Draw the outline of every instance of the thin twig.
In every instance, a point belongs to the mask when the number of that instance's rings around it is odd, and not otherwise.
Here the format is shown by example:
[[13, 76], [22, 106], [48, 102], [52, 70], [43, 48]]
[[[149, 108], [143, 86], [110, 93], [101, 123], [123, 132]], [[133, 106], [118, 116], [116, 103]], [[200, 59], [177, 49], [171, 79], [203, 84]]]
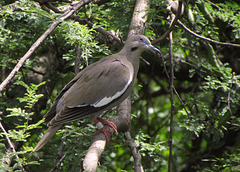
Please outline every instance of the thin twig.
[[228, 46], [240, 47], [240, 44], [227, 43], [223, 42], [216, 41], [209, 38], [207, 38], [203, 36], [199, 35], [196, 33], [192, 31], [187, 27], [180, 21], [178, 19], [177, 23], [178, 21], [178, 24], [188, 32], [194, 36], [199, 38], [205, 41], [211, 42], [216, 44]]
[[59, 7], [55, 7], [49, 2], [45, 3], [44, 2], [44, 6], [45, 6], [49, 9], [56, 13], [63, 13], [70, 9], [72, 7], [69, 5]]
[[[59, 168], [64, 159], [67, 157], [68, 153], [66, 153], [62, 155], [62, 152], [64, 151], [64, 141], [68, 138], [66, 137], [65, 137], [62, 142], [59, 149], [58, 155], [61, 155], [63, 156], [59, 157], [57, 161], [55, 166], [49, 171], [52, 172], [53, 172], [57, 170], [60, 170], [60, 168]], [[79, 142], [80, 138], [81, 137], [77, 138], [72, 146], [69, 147], [66, 152], [68, 152], [73, 149], [78, 142]]]
[[[86, 19], [83, 19], [78, 16], [74, 15], [70, 17], [72, 19], [79, 22], [81, 24], [87, 24], [89, 28], [93, 28], [94, 29], [95, 30], [107, 36], [110, 36], [120, 44], [123, 45], [123, 42], [117, 37], [110, 32], [100, 27], [94, 27], [94, 28], [93, 27], [94, 25], [93, 23]], [[51, 3], [48, 3], [44, 4], [46, 7], [52, 10], [56, 13], [62, 13], [66, 11], [69, 7], [69, 5], [61, 7], [55, 8], [57, 7], [54, 7]], [[93, 2], [96, 3], [97, 3], [97, 1]]]
[[233, 114], [231, 108], [231, 91], [233, 83], [233, 78], [234, 80], [235, 75], [236, 74], [232, 73], [231, 83], [230, 84], [230, 88], [228, 94], [227, 103], [229, 111], [232, 117]]
[[[9, 144], [12, 149], [13, 152], [16, 153], [15, 147], [14, 148], [13, 142], [12, 144], [10, 137], [9, 139], [8, 134], [2, 124], [0, 120], [0, 126], [2, 130], [3, 131], [6, 138]], [[18, 155], [16, 154], [15, 157], [17, 158], [21, 168], [24, 172], [26, 171], [23, 166], [20, 162], [20, 159]]]
[[[169, 143], [169, 151], [168, 168], [168, 172], [171, 172], [172, 166], [172, 146], [173, 128], [173, 117], [175, 108], [174, 99], [174, 71], [173, 54], [173, 43], [172, 32], [169, 33], [170, 47], [170, 68], [171, 66], [170, 73], [170, 94], [171, 106], [170, 123]], [[180, 16], [182, 10], [182, 6], [183, 4], [181, 0], [179, 0], [179, 5], [178, 7], [176, 16], [175, 17], [172, 13], [171, 16], [172, 20], [171, 25], [173, 25], [173, 23], [177, 21], [179, 16]]]
[[176, 86], [173, 86], [174, 92], [175, 94], [178, 98], [184, 109], [187, 114], [189, 119], [191, 119], [191, 117], [187, 109], [186, 108], [186, 107], [180, 96], [177, 91], [175, 87]]
[[[180, 0], [179, 0], [179, 4], [178, 8], [177, 13], [171, 23], [171, 25], [165, 33], [159, 38], [153, 41], [152, 40], [152, 44], [156, 43], [164, 39], [167, 35], [168, 34], [172, 31], [173, 27], [177, 21], [178, 22], [179, 22], [178, 18], [181, 14], [183, 2]], [[184, 109], [187, 114], [189, 119], [190, 119], [190, 115], [185, 106], [185, 105], [177, 91], [174, 85], [174, 82], [172, 86], [172, 87], [174, 91], [174, 92], [178, 98]], [[164, 69], [168, 79], [170, 80], [170, 77], [167, 71], [166, 65], [163, 63], [163, 64]], [[163, 61], [164, 62], [162, 54], [160, 57], [162, 61], [162, 63]]]
[[183, 4], [182, 0], [179, 0], [179, 4], [178, 8], [177, 13], [175, 16], [175, 17], [171, 23], [171, 24], [167, 31], [160, 37], [155, 40], [152, 41], [152, 45], [153, 44], [157, 43], [165, 39], [174, 28], [178, 20], [181, 15], [182, 6]]
[[0, 88], [0, 94], [3, 90], [8, 84], [16, 74], [23, 65], [25, 62], [33, 53], [41, 44], [53, 31], [60, 23], [68, 18], [72, 15], [80, 8], [84, 5], [91, 2], [93, 0], [86, 0], [84, 1], [80, 1], [77, 5], [72, 7], [69, 11], [66, 12], [62, 15], [56, 19], [56, 21], [51, 24], [51, 25], [45, 32], [31, 47], [24, 56], [20, 59], [18, 63], [5, 80], [1, 83]]
[[209, 3], [213, 6], [219, 10], [221, 8], [219, 6], [212, 2], [208, 0], [204, 0]]
[[[175, 85], [173, 85], [174, 92], [182, 105], [184, 109], [187, 114], [189, 119], [191, 119], [191, 117], [187, 109], [186, 108], [184, 103], [176, 89]], [[163, 63], [163, 66], [165, 72], [168, 79], [170, 80], [170, 77], [167, 71], [166, 65]], [[160, 57], [162, 61], [163, 62], [164, 62], [163, 56], [160, 56]], [[159, 55], [158, 56], [159, 58]]]
[[175, 107], [174, 102], [174, 97], [173, 99], [174, 93], [173, 95], [174, 89], [174, 72], [173, 55], [173, 42], [172, 33], [171, 31], [169, 35], [170, 45], [170, 68], [171, 66], [170, 73], [170, 94], [171, 106], [170, 123], [169, 142], [168, 140], [169, 144], [169, 151], [168, 168], [168, 172], [171, 172], [172, 162], [172, 144], [173, 128], [173, 115]]
[[132, 141], [131, 136], [129, 131], [128, 131], [124, 134], [126, 135], [128, 144], [132, 152], [132, 153], [134, 160], [134, 172], [144, 172], [143, 168], [141, 164], [141, 156], [137, 148], [136, 144]]
[[92, 28], [98, 32], [99, 32], [107, 36], [110, 36], [111, 37], [121, 45], [123, 45], [123, 43], [121, 39], [114, 35], [110, 32], [106, 30], [102, 29], [104, 28], [98, 27], [94, 27], [94, 24], [91, 22], [89, 20], [80, 18], [79, 16], [74, 15], [70, 17], [71, 19], [77, 21], [81, 24], [87, 24], [89, 28]]

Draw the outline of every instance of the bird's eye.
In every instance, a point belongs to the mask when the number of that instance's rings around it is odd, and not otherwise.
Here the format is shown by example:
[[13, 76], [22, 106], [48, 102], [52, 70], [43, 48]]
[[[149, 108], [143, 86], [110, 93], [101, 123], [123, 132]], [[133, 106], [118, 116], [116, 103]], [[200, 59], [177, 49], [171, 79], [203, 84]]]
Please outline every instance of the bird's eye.
[[140, 37], [137, 39], [141, 42], [144, 40], [142, 39], [144, 38]]

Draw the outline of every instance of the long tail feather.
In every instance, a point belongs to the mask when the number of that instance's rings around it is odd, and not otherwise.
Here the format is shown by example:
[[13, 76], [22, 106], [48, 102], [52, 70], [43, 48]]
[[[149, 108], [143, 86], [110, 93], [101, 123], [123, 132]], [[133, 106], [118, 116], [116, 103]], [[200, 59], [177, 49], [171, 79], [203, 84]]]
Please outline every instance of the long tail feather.
[[46, 132], [38, 143], [35, 147], [33, 151], [38, 151], [40, 149], [48, 142], [61, 126], [62, 125], [59, 125], [55, 126], [50, 126], [47, 130]]

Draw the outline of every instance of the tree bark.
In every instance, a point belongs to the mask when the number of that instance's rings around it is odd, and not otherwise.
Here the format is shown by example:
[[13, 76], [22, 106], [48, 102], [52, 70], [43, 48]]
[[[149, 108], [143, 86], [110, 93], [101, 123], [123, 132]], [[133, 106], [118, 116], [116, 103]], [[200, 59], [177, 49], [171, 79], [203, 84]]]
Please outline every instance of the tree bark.
[[[128, 141], [130, 148], [131, 148], [134, 159], [134, 171], [136, 172], [140, 172], [144, 171], [141, 164], [141, 156], [139, 152], [138, 151], [136, 144], [132, 141], [130, 141], [130, 131], [129, 133], [131, 122], [131, 96], [130, 96], [120, 104], [118, 108], [117, 115], [117, 116], [110, 119], [110, 121], [114, 123], [116, 126], [119, 132], [128, 132]], [[106, 143], [106, 139], [103, 133], [97, 133], [93, 138], [92, 143], [83, 161], [83, 171], [95, 172], [96, 170], [98, 161], [101, 155], [104, 150]], [[145, 24], [147, 20], [148, 9], [150, 8], [150, 0], [137, 0], [135, 6], [131, 22], [129, 29], [128, 37], [132, 35], [140, 34], [144, 34]], [[112, 129], [107, 127], [107, 129], [113, 131]]]

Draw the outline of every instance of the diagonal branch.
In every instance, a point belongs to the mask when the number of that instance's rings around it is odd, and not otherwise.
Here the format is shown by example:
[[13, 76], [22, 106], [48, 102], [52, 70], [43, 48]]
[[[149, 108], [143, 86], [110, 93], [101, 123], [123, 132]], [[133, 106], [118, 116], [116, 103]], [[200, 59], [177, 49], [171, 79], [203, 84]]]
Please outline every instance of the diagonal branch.
[[[100, 132], [93, 136], [93, 137], [91, 145], [88, 150], [83, 160], [83, 167], [82, 171], [88, 171], [92, 172], [96, 171], [99, 159], [105, 148], [106, 144], [106, 139], [105, 135], [101, 132]], [[121, 132], [125, 132], [129, 131], [131, 122], [131, 105], [129, 108], [128, 104], [131, 103], [131, 99], [129, 98], [127, 98], [118, 109], [117, 112], [117, 116], [110, 118], [109, 121], [113, 122], [117, 128], [118, 131]], [[113, 133], [114, 132], [112, 128], [108, 126], [105, 126], [105, 128]]]
[[134, 171], [137, 172], [144, 172], [143, 168], [141, 164], [141, 156], [137, 148], [137, 145], [131, 140], [131, 136], [129, 131], [127, 132], [126, 133], [127, 141], [132, 152], [134, 160]]
[[216, 44], [228, 46], [240, 47], [240, 44], [227, 43], [223, 42], [216, 41], [209, 38], [207, 38], [203, 36], [199, 35], [191, 30], [187, 27], [180, 21], [178, 19], [177, 23], [178, 21], [178, 24], [188, 32], [194, 36], [199, 38], [205, 41], [211, 42]]
[[[83, 161], [83, 170], [85, 171], [89, 171], [93, 172], [96, 171], [98, 161], [101, 155], [105, 148], [106, 144], [106, 139], [103, 133], [99, 133], [95, 135], [94, 134], [92, 143]], [[129, 30], [128, 36], [136, 34], [143, 34], [145, 26], [145, 24], [147, 20], [147, 14], [148, 10], [150, 7], [150, 1], [148, 0], [137, 0], [135, 5], [133, 14]], [[130, 96], [120, 104], [118, 108], [117, 116], [111, 118], [110, 121], [114, 123], [116, 126], [118, 131], [121, 132], [125, 132], [129, 131], [131, 122], [131, 98]], [[131, 148], [135, 163], [134, 164], [134, 171], [137, 172], [142, 172], [143, 170], [142, 166], [141, 165], [141, 155], [136, 151], [137, 149], [135, 144], [131, 144], [129, 140], [129, 145]], [[111, 131], [113, 130], [107, 126], [105, 128]], [[130, 134], [128, 132], [128, 138], [130, 138]]]
[[[7, 139], [8, 143], [10, 146], [14, 154], [15, 153], [16, 153], [15, 147], [14, 146], [10, 138], [9, 138], [7, 133], [0, 120], [0, 127], [5, 135], [6, 139]], [[19, 163], [21, 168], [21, 170], [25, 172], [26, 171], [21, 163]], [[20, 162], [19, 157], [17, 154], [15, 155], [19, 162]]]
[[172, 22], [171, 23], [171, 24], [167, 31], [160, 37], [155, 40], [152, 41], [152, 45], [153, 44], [157, 43], [165, 39], [174, 28], [178, 20], [181, 15], [183, 2], [181, 1], [183, 0], [179, 0], [179, 4], [178, 7], [177, 12]]
[[68, 18], [72, 15], [79, 9], [86, 4], [91, 2], [93, 0], [85, 0], [83, 1], [79, 1], [79, 3], [78, 3], [69, 10], [59, 17], [57, 18], [55, 22], [53, 22], [50, 26], [45, 32], [31, 47], [24, 56], [20, 59], [18, 63], [11, 72], [5, 80], [1, 83], [0, 88], [0, 94], [9, 83], [19, 70], [23, 65], [24, 63], [33, 53], [41, 44], [53, 31], [60, 23]]
[[77, 21], [81, 24], [88, 24], [86, 25], [90, 28], [92, 28], [98, 32], [99, 32], [107, 36], [110, 36], [111, 37], [117, 42], [121, 45], [123, 45], [123, 44], [122, 40], [118, 38], [118, 37], [114, 35], [110, 32], [106, 30], [102, 29], [104, 28], [98, 27], [94, 27], [94, 24], [88, 20], [86, 19], [82, 19], [78, 16], [73, 15], [72, 17], [71, 15], [71, 19]]

